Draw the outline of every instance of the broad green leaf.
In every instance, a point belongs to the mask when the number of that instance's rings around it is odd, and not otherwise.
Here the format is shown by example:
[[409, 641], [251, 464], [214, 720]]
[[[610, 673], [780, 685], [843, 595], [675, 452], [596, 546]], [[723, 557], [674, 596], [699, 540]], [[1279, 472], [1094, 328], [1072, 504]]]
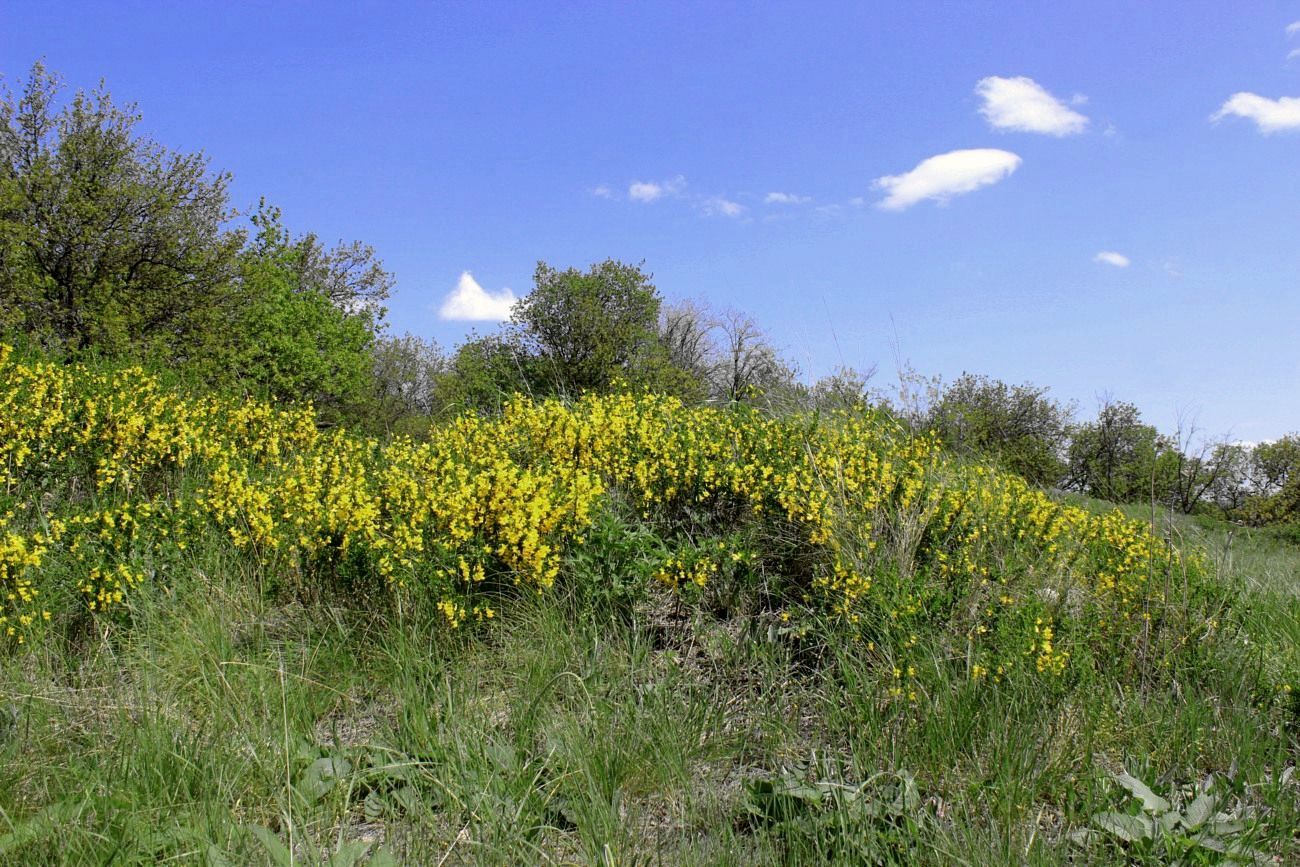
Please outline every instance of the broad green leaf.
[[269, 829], [263, 826], [254, 824], [246, 826], [247, 830], [257, 838], [273, 861], [281, 867], [288, 867], [292, 862], [291, 854], [287, 846]]
[[303, 771], [295, 788], [308, 802], [315, 802], [332, 790], [340, 778], [347, 776], [351, 771], [351, 763], [346, 759], [338, 757], [326, 757], [315, 760]]
[[330, 856], [327, 862], [328, 867], [353, 867], [366, 855], [372, 843], [354, 840], [341, 843]]
[[1220, 820], [1216, 819], [1207, 823], [1203, 826], [1203, 830], [1209, 833], [1222, 836], [1227, 836], [1241, 832], [1246, 829], [1246, 824], [1242, 822], [1229, 819]]
[[381, 845], [374, 850], [366, 864], [369, 867], [399, 867], [397, 860], [385, 846]]
[[1145, 816], [1131, 816], [1126, 814], [1114, 812], [1105, 812], [1094, 815], [1094, 822], [1100, 828], [1128, 842], [1135, 842], [1139, 840], [1152, 838], [1154, 834], [1154, 824], [1151, 819]]
[[1144, 783], [1126, 772], [1121, 772], [1114, 777], [1116, 781], [1133, 795], [1142, 801], [1144, 810], [1151, 813], [1164, 813], [1171, 809], [1170, 802], [1156, 794]]
[[1182, 823], [1190, 830], [1194, 830], [1205, 824], [1214, 814], [1218, 798], [1207, 791], [1201, 793], [1188, 805], [1182, 817]]

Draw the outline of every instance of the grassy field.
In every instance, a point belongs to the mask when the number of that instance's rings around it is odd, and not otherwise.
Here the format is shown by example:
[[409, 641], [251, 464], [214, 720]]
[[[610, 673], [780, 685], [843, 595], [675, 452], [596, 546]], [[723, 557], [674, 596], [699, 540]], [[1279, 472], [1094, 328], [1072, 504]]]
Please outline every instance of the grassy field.
[[[836, 520], [755, 515], [755, 505], [777, 503], [755, 493], [745, 508], [720, 502], [741, 476], [711, 489], [715, 498], [704, 519], [639, 494], [634, 473], [605, 472], [605, 504], [573, 531], [569, 546], [549, 561], [534, 538], [488, 562], [486, 582], [466, 570], [464, 597], [400, 592], [335, 556], [313, 573], [290, 574], [303, 555], [273, 555], [240, 538], [260, 531], [247, 502], [229, 527], [213, 491], [236, 490], [216, 451], [163, 475], [133, 460], [148, 437], [102, 467], [131, 467], [154, 489], [78, 481], [76, 448], [45, 462], [42, 476], [11, 470], [6, 500], [11, 548], [65, 510], [148, 580], [85, 585], [78, 545], [49, 542], [42, 567], [8, 577], [42, 586], [50, 622], [9, 643], [0, 666], [0, 863], [49, 864], [841, 864], [1292, 863], [1300, 859], [1300, 547], [1273, 533], [1137, 509], [1121, 524], [1103, 503], [1063, 507], [979, 467], [965, 467], [884, 437], [862, 465], [905, 450], [904, 469], [867, 513], [829, 499]], [[1122, 603], [1072, 602], [1116, 550], [1166, 558]], [[166, 503], [171, 534], [100, 529], [104, 512]], [[1040, 524], [1099, 534], [1065, 569], [1056, 532], [1023, 541]], [[788, 430], [748, 418], [771, 462]], [[289, 455], [353, 448], [306, 433]], [[845, 538], [870, 582], [844, 579]], [[832, 436], [795, 422], [812, 467], [817, 437]], [[509, 522], [493, 523], [493, 552], [507, 550]], [[598, 403], [572, 412], [580, 425], [604, 412]], [[993, 577], [962, 583], [948, 564]], [[126, 388], [112, 378], [68, 389]], [[556, 407], [535, 410], [548, 420], [571, 418]], [[803, 562], [827, 569], [794, 581]], [[264, 468], [277, 485], [302, 485]]]

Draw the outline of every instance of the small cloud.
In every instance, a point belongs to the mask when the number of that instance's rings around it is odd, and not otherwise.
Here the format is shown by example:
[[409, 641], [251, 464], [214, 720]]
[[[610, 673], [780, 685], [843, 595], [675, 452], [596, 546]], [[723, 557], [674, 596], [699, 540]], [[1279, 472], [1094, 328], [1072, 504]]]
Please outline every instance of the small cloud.
[[1017, 154], [997, 149], [969, 149], [953, 151], [928, 158], [907, 173], [879, 178], [874, 181], [874, 187], [886, 191], [886, 196], [877, 206], [887, 210], [902, 210], [928, 198], [945, 205], [952, 196], [964, 194], [1000, 181], [1015, 171], [1022, 161]]
[[849, 200], [849, 204], [855, 207], [861, 207], [865, 205], [866, 201], [865, 197], [857, 196], [858, 197], [853, 197]]
[[1254, 122], [1261, 133], [1268, 134], [1276, 132], [1300, 129], [1300, 97], [1282, 97], [1275, 100], [1247, 92], [1239, 92], [1230, 97], [1211, 118], [1211, 122], [1217, 122], [1227, 116], [1236, 116], [1245, 118]]
[[601, 184], [590, 190], [591, 195], [598, 198], [609, 199], [613, 199], [613, 193], [609, 185]]
[[1127, 268], [1130, 264], [1130, 259], [1126, 256], [1120, 253], [1112, 251], [1100, 251], [1094, 256], [1093, 261], [1098, 263], [1120, 268]]
[[[1083, 132], [1088, 123], [1088, 118], [1069, 108], [1029, 77], [1006, 78], [993, 76], [978, 81], [975, 91], [984, 101], [980, 111], [994, 129], [1048, 134], [1060, 137]], [[1076, 94], [1073, 104], [1080, 105], [1086, 98]]]
[[777, 192], [770, 192], [764, 197], [764, 202], [770, 204], [789, 204], [796, 205], [811, 202], [811, 197], [789, 193]]
[[1291, 50], [1287, 55], [1286, 60], [1288, 62], [1300, 58], [1300, 48]]
[[1172, 259], [1164, 262], [1162, 267], [1165, 273], [1169, 276], [1175, 278], [1180, 278], [1184, 275], [1181, 267], [1177, 261]]
[[1300, 34], [1300, 20], [1290, 23], [1285, 29], [1286, 34], [1289, 38]]
[[677, 196], [685, 186], [685, 178], [680, 175], [670, 180], [662, 182], [635, 181], [630, 184], [628, 190], [628, 197], [634, 201], [646, 203], [653, 202], [666, 196]]
[[494, 292], [489, 292], [479, 285], [467, 270], [461, 276], [456, 287], [445, 299], [439, 310], [439, 315], [441, 319], [460, 321], [490, 321], [501, 322], [510, 318], [512, 309], [518, 300], [512, 291], [507, 288]]
[[740, 204], [720, 196], [704, 200], [702, 206], [705, 216], [712, 216], [719, 215], [734, 218], [744, 215], [746, 208]]

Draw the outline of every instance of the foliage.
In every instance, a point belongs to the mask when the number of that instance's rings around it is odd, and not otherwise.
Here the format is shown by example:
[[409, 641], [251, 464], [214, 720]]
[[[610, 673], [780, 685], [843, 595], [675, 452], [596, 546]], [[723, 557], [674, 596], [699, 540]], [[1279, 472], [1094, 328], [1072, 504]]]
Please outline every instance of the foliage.
[[[433, 431], [427, 443], [398, 438], [385, 443], [317, 429], [311, 409], [281, 411], [264, 404], [175, 395], [137, 368], [104, 372], [8, 360], [0, 369], [4, 414], [4, 483], [10, 505], [0, 576], [12, 590], [0, 622], [19, 641], [51, 617], [81, 611], [110, 617], [165, 574], [185, 545], [208, 535], [222, 536], [255, 570], [301, 587], [367, 581], [432, 600], [450, 628], [495, 616], [494, 588], [550, 589], [568, 557], [590, 584], [610, 577], [577, 552], [593, 538], [608, 546], [625, 579], [650, 575], [685, 599], [733, 609], [759, 587], [761, 605], [807, 607], [861, 629], [867, 638], [901, 640], [927, 623], [944, 623], [973, 680], [1001, 678], [1022, 669], [1053, 679], [1096, 664], [1147, 659], [1165, 665], [1197, 634], [1213, 631], [1202, 562], [1166, 548], [1149, 530], [1114, 513], [1098, 516], [1054, 502], [1016, 477], [950, 461], [933, 438], [915, 438], [883, 417], [845, 412], [819, 417], [768, 418], [747, 409], [690, 409], [672, 397], [592, 394], [576, 402], [511, 400], [496, 420], [467, 414]], [[610, 507], [654, 528], [658, 543], [616, 521], [601, 531], [595, 517]], [[34, 509], [44, 492], [62, 487], [84, 492], [51, 512]], [[900, 681], [895, 697], [915, 698], [916, 687]], [[611, 605], [634, 592], [612, 586]], [[66, 585], [51, 576], [85, 574]]]
[[1047, 397], [1047, 390], [1027, 384], [1013, 386], [987, 377], [965, 374], [945, 388], [931, 412], [931, 423], [946, 443], [959, 453], [986, 456], [1037, 485], [1051, 486], [1059, 481], [1065, 468], [1062, 458], [1066, 451], [1071, 409], [1060, 405]]
[[1133, 404], [1107, 401], [1101, 406], [1096, 420], [1078, 425], [1072, 428], [1065, 487], [1116, 503], [1149, 500], [1153, 492], [1163, 493], [1168, 488], [1167, 479], [1161, 477], [1172, 469], [1168, 462], [1161, 463], [1160, 458], [1170, 452], [1172, 443], [1153, 426], [1142, 423], [1140, 411]]
[[795, 768], [772, 778], [756, 778], [746, 784], [746, 814], [753, 827], [782, 841], [784, 864], [821, 863], [896, 864], [914, 860], [922, 828], [934, 821], [924, 805], [913, 775], [905, 770], [894, 773], [876, 773], [857, 786], [816, 777], [834, 770], [816, 762], [812, 767]]
[[64, 108], [55, 111], [60, 82], [37, 63], [18, 101], [6, 94], [0, 106], [0, 327], [30, 335], [44, 345], [63, 351], [150, 355], [169, 362], [184, 357], [195, 335], [220, 325], [222, 316], [231, 309], [229, 291], [242, 236], [222, 227], [231, 214], [227, 201], [228, 175], [210, 173], [205, 156], [171, 152], [134, 133], [140, 117], [133, 106], [118, 107], [105, 89], [76, 93]]
[[534, 288], [514, 309], [513, 322], [527, 351], [534, 359], [534, 373], [546, 393], [576, 396], [585, 391], [607, 390], [617, 377], [636, 383], [652, 358], [661, 300], [649, 276], [638, 267], [606, 259], [584, 272], [572, 268], [560, 271], [540, 261], [534, 274]]
[[[1113, 779], [1131, 795], [1133, 808], [1125, 812], [1109, 811], [1096, 814], [1092, 821], [1099, 831], [1127, 844], [1131, 855], [1143, 855], [1161, 863], [1212, 863], [1231, 862], [1270, 863], [1270, 859], [1230, 839], [1250, 831], [1255, 818], [1247, 808], [1224, 813], [1221, 809], [1227, 799], [1215, 790], [1215, 781], [1212, 776], [1203, 781], [1187, 799], [1181, 799], [1178, 792], [1171, 793], [1181, 806], [1157, 794], [1139, 779], [1122, 771]], [[1087, 846], [1101, 835], [1096, 831], [1082, 830], [1071, 836], [1076, 843]]]
[[280, 211], [263, 203], [252, 219], [258, 233], [240, 256], [239, 304], [224, 329], [208, 333], [209, 340], [196, 351], [194, 365], [202, 371], [206, 380], [221, 386], [248, 389], [254, 394], [285, 402], [315, 403], [327, 424], [358, 417], [373, 376], [372, 346], [377, 323], [369, 306], [359, 300], [354, 311], [338, 305], [323, 285], [303, 284], [304, 262], [313, 248], [310, 239], [294, 241], [281, 223]]
[[371, 351], [373, 362], [372, 382], [374, 427], [380, 431], [415, 434], [427, 428], [442, 406], [444, 398], [441, 385], [445, 377], [448, 363], [437, 344], [409, 333], [399, 336], [381, 335], [376, 339]]
[[1252, 487], [1250, 496], [1242, 509], [1256, 523], [1282, 523], [1300, 520], [1300, 434], [1291, 434], [1275, 441], [1255, 446], [1251, 454]]

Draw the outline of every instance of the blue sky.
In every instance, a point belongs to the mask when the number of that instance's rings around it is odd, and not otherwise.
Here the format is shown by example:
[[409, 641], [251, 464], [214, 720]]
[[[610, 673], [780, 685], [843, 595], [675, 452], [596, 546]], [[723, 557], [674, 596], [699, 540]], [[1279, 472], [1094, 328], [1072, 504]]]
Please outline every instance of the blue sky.
[[[50, 3], [13, 0], [0, 6], [0, 72], [13, 89], [38, 57], [78, 88], [105, 79], [117, 98], [139, 103], [147, 133], [174, 150], [205, 150], [215, 168], [232, 171], [234, 203], [248, 209], [263, 195], [282, 208], [292, 229], [373, 244], [399, 281], [389, 309], [392, 325], [452, 344], [496, 324], [443, 319], [439, 313], [454, 288], [527, 292], [536, 261], [583, 267], [606, 257], [645, 262], [665, 297], [748, 311], [810, 378], [842, 365], [879, 366], [883, 383], [901, 356], [921, 371], [953, 378], [965, 370], [1039, 384], [1091, 412], [1100, 393], [1137, 403], [1149, 420], [1169, 430], [1181, 410], [1210, 431], [1258, 441], [1300, 428], [1300, 26], [1300, 3], [489, 3]], [[494, 313], [488, 294], [459, 312]]]

